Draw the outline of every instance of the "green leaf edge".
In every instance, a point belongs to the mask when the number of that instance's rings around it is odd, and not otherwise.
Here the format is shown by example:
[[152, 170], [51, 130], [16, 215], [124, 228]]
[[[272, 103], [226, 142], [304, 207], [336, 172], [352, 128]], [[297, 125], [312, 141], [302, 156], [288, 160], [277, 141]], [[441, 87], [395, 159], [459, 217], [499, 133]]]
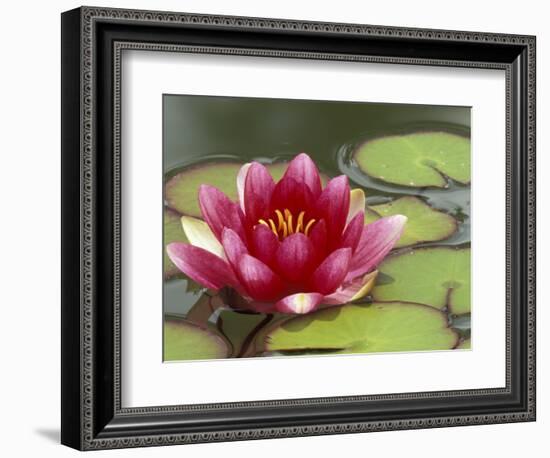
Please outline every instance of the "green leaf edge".
[[206, 327], [185, 319], [183, 317], [175, 315], [165, 315], [163, 326], [163, 362], [186, 361], [192, 361], [203, 360], [203, 358], [172, 359], [165, 359], [165, 342], [164, 337], [165, 327], [169, 324], [183, 325], [195, 328], [212, 338], [219, 341], [223, 346], [226, 350], [223, 356], [207, 359], [225, 359], [230, 357], [233, 351], [232, 343], [214, 328], [210, 326]]
[[[316, 314], [330, 313], [331, 310], [348, 306], [359, 306], [367, 304], [344, 304], [342, 305], [334, 306], [323, 308], [309, 314], [296, 316], [281, 320], [267, 330], [260, 336], [263, 341], [263, 351], [290, 352], [296, 350], [302, 353], [309, 350], [314, 351], [319, 351], [319, 348], [306, 348], [288, 349], [270, 348], [268, 340], [271, 334], [279, 328], [292, 321], [302, 319], [306, 317], [314, 318]], [[449, 326], [447, 318], [443, 312], [436, 308], [425, 304], [403, 301], [375, 301], [367, 305], [374, 306], [378, 304], [401, 305], [408, 305], [422, 307], [440, 315], [442, 320], [443, 328], [455, 337], [455, 344], [449, 346], [448, 350], [456, 349], [459, 344], [460, 336], [456, 330]], [[353, 354], [355, 353], [343, 349], [331, 348], [324, 348], [328, 354]], [[394, 351], [384, 351], [372, 352], [372, 354], [399, 352], [400, 350]], [[442, 351], [440, 350], [408, 350], [405, 352], [424, 351]], [[356, 354], [370, 354], [371, 352], [364, 351]]]
[[[457, 232], [459, 225], [457, 220], [452, 216], [444, 212], [433, 207], [422, 200], [415, 196], [404, 196], [387, 203], [370, 206], [367, 206], [365, 210], [365, 222], [369, 224], [383, 217], [376, 209], [381, 207], [385, 207], [393, 203], [400, 202], [404, 200], [413, 200], [424, 206], [426, 210], [435, 214], [439, 214], [438, 217], [445, 219], [453, 225], [453, 228], [446, 234], [440, 238], [420, 239], [412, 243], [406, 244], [399, 241], [396, 244], [394, 248], [399, 248], [412, 247], [419, 244], [431, 242], [439, 242], [448, 239]], [[408, 221], [404, 229], [403, 235], [406, 235]], [[397, 212], [393, 213], [389, 212], [386, 216], [398, 214]]]
[[[401, 250], [395, 252], [386, 258], [380, 265], [378, 269], [381, 274], [384, 275], [383, 268], [384, 262], [391, 260], [398, 257], [408, 255], [411, 251], [428, 250], [438, 249], [457, 250], [467, 250], [471, 251], [471, 247], [462, 248], [458, 248], [450, 246], [444, 246], [446, 245], [439, 246], [434, 246], [422, 247], [414, 248], [408, 247], [405, 251]], [[436, 309], [437, 310], [442, 310], [434, 305], [423, 303], [405, 301], [397, 299], [382, 299], [376, 298], [376, 284], [371, 292], [371, 294], [373, 301], [378, 302], [390, 302], [395, 301], [404, 302], [415, 303]], [[453, 312], [452, 302], [449, 301], [448, 306], [450, 312], [456, 316], [465, 315], [471, 312], [471, 302], [470, 304], [470, 308], [460, 313]]]
[[427, 131], [413, 132], [402, 134], [385, 135], [367, 140], [360, 144], [355, 150], [352, 155], [359, 171], [373, 178], [389, 184], [411, 188], [434, 188], [443, 189], [448, 187], [448, 180], [449, 178], [463, 185], [470, 185], [471, 181], [471, 172], [470, 175], [470, 179], [466, 181], [461, 181], [456, 178], [446, 174], [435, 167], [431, 167], [439, 175], [440, 179], [437, 184], [429, 184], [417, 186], [418, 185], [411, 185], [406, 183], [391, 181], [387, 180], [369, 172], [367, 167], [365, 165], [361, 165], [359, 160], [356, 157], [364, 147], [370, 143], [377, 141], [395, 137], [402, 137], [417, 134], [429, 134], [442, 133], [459, 137], [462, 137], [462, 135], [450, 132], [440, 131], [435, 130], [433, 131]]
[[[186, 278], [183, 274], [173, 263], [169, 258], [166, 252], [166, 247], [168, 243], [177, 242], [188, 243], [188, 240], [184, 232], [180, 222], [181, 214], [170, 208], [164, 207], [163, 214], [163, 267], [164, 279], [167, 280], [174, 278]], [[177, 223], [178, 223], [181, 233], [181, 237], [182, 238], [168, 241], [166, 239], [166, 231], [168, 224]]]

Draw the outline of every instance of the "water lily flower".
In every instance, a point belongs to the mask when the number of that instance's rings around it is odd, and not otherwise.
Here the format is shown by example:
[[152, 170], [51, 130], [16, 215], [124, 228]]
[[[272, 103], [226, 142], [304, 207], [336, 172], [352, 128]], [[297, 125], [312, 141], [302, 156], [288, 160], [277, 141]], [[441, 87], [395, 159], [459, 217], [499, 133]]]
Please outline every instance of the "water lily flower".
[[218, 290], [228, 287], [237, 292], [249, 309], [267, 313], [276, 312], [294, 314], [308, 313], [323, 305], [335, 305], [357, 300], [367, 295], [376, 280], [376, 267], [399, 240], [406, 220], [406, 216], [398, 215], [382, 218], [368, 225], [364, 223], [365, 193], [359, 189], [350, 190], [347, 177], [343, 175], [331, 179], [324, 188], [316, 165], [307, 154], [301, 153], [290, 162], [282, 178], [275, 183], [265, 166], [257, 162], [244, 164], [237, 177], [238, 202], [233, 201], [215, 187], [203, 184], [199, 190], [198, 197], [203, 220], [183, 215], [181, 221], [189, 243], [172, 243], [167, 246], [167, 253], [175, 265], [187, 276], [207, 288]]

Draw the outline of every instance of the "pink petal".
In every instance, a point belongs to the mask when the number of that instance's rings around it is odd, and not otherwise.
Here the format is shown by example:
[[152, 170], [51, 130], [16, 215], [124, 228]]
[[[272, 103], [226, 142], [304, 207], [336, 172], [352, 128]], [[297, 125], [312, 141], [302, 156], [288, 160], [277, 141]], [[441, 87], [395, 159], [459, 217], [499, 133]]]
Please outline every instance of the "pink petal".
[[218, 290], [225, 286], [231, 286], [240, 287], [239, 283], [229, 265], [226, 261], [211, 253], [206, 250], [186, 243], [175, 242], [167, 245], [167, 254], [174, 264], [185, 274], [201, 285], [211, 289]]
[[284, 176], [276, 185], [271, 197], [270, 207], [271, 211], [289, 209], [292, 213], [297, 214], [302, 211], [306, 211], [306, 216], [310, 216], [311, 210], [315, 201], [315, 199], [308, 186], [302, 182], [298, 182], [293, 178]]
[[249, 169], [252, 163], [246, 163], [241, 167], [237, 176], [237, 188], [239, 200], [240, 207], [243, 212], [245, 211], [244, 202], [244, 190], [246, 177]]
[[240, 258], [243, 254], [248, 254], [247, 248], [237, 233], [231, 229], [227, 228], [223, 228], [222, 237], [222, 243], [224, 251], [229, 262], [234, 269], [238, 271], [238, 265]]
[[316, 210], [318, 215], [326, 220], [329, 240], [333, 245], [339, 241], [346, 223], [347, 216], [349, 211], [350, 191], [347, 176], [341, 175], [330, 180], [316, 202]]
[[389, 252], [400, 238], [406, 222], [407, 218], [401, 214], [382, 218], [364, 227], [358, 246], [353, 256], [348, 274], [345, 280], [351, 280], [370, 271], [378, 265]]
[[199, 190], [199, 203], [203, 217], [220, 242], [222, 233], [224, 227], [228, 227], [232, 229], [244, 240], [243, 214], [238, 205], [230, 200], [223, 192], [212, 186], [202, 184]]
[[315, 271], [311, 278], [311, 283], [313, 290], [326, 295], [332, 293], [341, 285], [347, 273], [351, 257], [351, 248], [342, 248], [337, 250], [336, 250], [327, 257]]
[[354, 253], [357, 247], [363, 231], [364, 226], [364, 213], [362, 211], [358, 214], [351, 220], [346, 228], [342, 237], [341, 247], [347, 247], [351, 248]]
[[282, 241], [276, 254], [278, 270], [281, 276], [292, 282], [296, 282], [310, 273], [314, 259], [314, 248], [309, 238], [300, 232], [287, 237]]
[[314, 198], [317, 198], [322, 192], [320, 176], [317, 167], [311, 158], [305, 153], [299, 153], [290, 163], [285, 173], [285, 177], [293, 178], [297, 182], [306, 184], [310, 190]]
[[314, 224], [309, 234], [310, 239], [315, 250], [316, 262], [320, 262], [326, 257], [327, 251], [327, 233], [326, 224], [323, 218]]
[[299, 314], [306, 314], [312, 311], [321, 303], [323, 296], [318, 293], [298, 293], [287, 296], [275, 304], [276, 310], [282, 313]]
[[275, 300], [282, 293], [284, 286], [280, 278], [265, 264], [259, 260], [249, 255], [243, 254], [239, 262], [239, 276], [245, 289], [252, 298], [257, 301], [268, 301]]
[[378, 272], [379, 271], [373, 271], [362, 277], [358, 277], [351, 282], [343, 285], [337, 289], [334, 293], [324, 297], [323, 304], [336, 305], [348, 303], [362, 298], [370, 292], [374, 286]]
[[275, 257], [279, 244], [278, 238], [273, 232], [273, 231], [264, 225], [259, 224], [254, 227], [252, 235], [252, 251], [254, 256], [266, 264], [269, 265], [275, 264]]
[[248, 221], [252, 223], [257, 223], [259, 219], [267, 218], [269, 211], [269, 205], [272, 193], [275, 186], [273, 179], [265, 166], [257, 162], [253, 162], [249, 168], [246, 177], [244, 191], [244, 201], [245, 213]]

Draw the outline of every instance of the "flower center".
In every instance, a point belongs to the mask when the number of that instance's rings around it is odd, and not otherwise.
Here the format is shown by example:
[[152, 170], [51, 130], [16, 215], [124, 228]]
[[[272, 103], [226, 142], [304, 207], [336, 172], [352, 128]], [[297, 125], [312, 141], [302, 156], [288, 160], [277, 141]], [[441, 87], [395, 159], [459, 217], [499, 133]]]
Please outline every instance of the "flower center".
[[305, 211], [301, 211], [296, 217], [286, 208], [282, 213], [278, 208], [275, 212], [275, 217], [267, 219], [267, 221], [259, 218], [258, 223], [266, 226], [271, 229], [276, 236], [280, 239], [283, 239], [288, 236], [295, 233], [303, 233], [307, 236], [309, 233], [316, 220], [312, 218], [308, 219], [305, 218]]

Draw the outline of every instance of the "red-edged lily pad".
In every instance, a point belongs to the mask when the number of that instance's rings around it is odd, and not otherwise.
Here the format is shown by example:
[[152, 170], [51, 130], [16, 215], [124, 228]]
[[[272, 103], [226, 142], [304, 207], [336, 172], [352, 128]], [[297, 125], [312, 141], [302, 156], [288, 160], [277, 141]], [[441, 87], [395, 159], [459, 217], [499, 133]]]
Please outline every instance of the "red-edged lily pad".
[[[183, 169], [168, 180], [165, 186], [165, 199], [166, 205], [180, 213], [191, 216], [201, 217], [201, 214], [198, 202], [198, 191], [201, 184], [208, 184], [217, 188], [223, 192], [231, 199], [235, 201], [238, 199], [236, 181], [238, 173], [243, 164], [234, 162], [224, 161], [210, 162], [190, 166]], [[288, 165], [285, 161], [271, 164], [265, 164], [274, 180], [279, 180], [283, 175]], [[328, 181], [326, 175], [321, 174], [321, 178], [324, 184]]]
[[[165, 186], [165, 201], [168, 206], [182, 214], [198, 217], [202, 217], [198, 202], [198, 191], [201, 184], [208, 184], [217, 188], [223, 192], [231, 199], [235, 201], [238, 199], [236, 181], [238, 173], [243, 164], [232, 162], [206, 162], [208, 163], [198, 164], [185, 168], [168, 180]], [[267, 164], [266, 166], [275, 180], [280, 179], [287, 167], [286, 163]]]
[[164, 325], [164, 361], [204, 360], [211, 359], [220, 359], [229, 357], [231, 353], [231, 344], [220, 335], [207, 327], [203, 327], [178, 317], [166, 317]]

